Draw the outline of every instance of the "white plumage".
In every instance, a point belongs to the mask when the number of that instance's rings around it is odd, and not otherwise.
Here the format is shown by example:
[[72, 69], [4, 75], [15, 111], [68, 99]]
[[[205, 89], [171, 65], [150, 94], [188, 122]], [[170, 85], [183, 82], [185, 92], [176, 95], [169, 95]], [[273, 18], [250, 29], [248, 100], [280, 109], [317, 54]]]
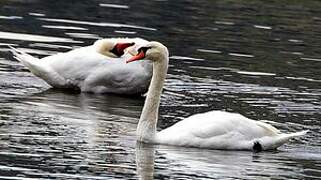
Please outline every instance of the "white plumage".
[[282, 133], [274, 127], [266, 123], [249, 119], [239, 114], [220, 111], [214, 111], [193, 115], [185, 119], [180, 121], [172, 126], [157, 133], [156, 127], [158, 116], [159, 104], [162, 90], [168, 67], [168, 51], [165, 46], [157, 42], [150, 42], [140, 48], [138, 54], [126, 62], [131, 62], [142, 59], [150, 59], [153, 63], [153, 74], [151, 82], [140, 119], [137, 128], [137, 140], [142, 142], [180, 146], [217, 149], [242, 150], [252, 150], [257, 151], [275, 149], [285, 143], [290, 139], [299, 136], [303, 135], [308, 131], [304, 131], [288, 134]]
[[239, 114], [220, 111], [211, 111], [206, 113], [196, 114], [191, 116], [156, 134], [156, 142], [158, 143], [172, 145], [187, 146], [205, 148], [239, 150], [252, 150], [255, 142], [259, 143], [263, 150], [274, 149], [285, 143], [291, 138], [305, 134], [307, 131], [289, 134], [283, 134], [274, 127], [266, 123], [249, 119]]
[[78, 89], [84, 92], [105, 93], [128, 94], [141, 94], [147, 91], [152, 73], [152, 66], [150, 62], [137, 62], [129, 65], [125, 65], [125, 60], [132, 56], [126, 52], [122, 57], [118, 57], [110, 52], [116, 43], [122, 42], [123, 43], [127, 42], [128, 43], [134, 42], [136, 44], [132, 47], [133, 49], [148, 41], [138, 38], [131, 39], [127, 38], [125, 39], [105, 39], [97, 41], [92, 45], [75, 49], [65, 53], [61, 53], [40, 59], [38, 59], [26, 53], [11, 47], [14, 57], [25, 65], [33, 74], [47, 82], [50, 86], [57, 88], [65, 88]]

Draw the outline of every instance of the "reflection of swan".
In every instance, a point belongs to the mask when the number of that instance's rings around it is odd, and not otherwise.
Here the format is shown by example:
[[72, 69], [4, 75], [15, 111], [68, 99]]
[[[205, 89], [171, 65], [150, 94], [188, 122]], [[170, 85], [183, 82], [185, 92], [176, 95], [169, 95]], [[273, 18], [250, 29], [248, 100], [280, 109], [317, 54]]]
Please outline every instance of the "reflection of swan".
[[[139, 96], [135, 97], [112, 95], [108, 94], [102, 95], [96, 95], [88, 93], [83, 93], [79, 94], [72, 91], [65, 91], [58, 89], [49, 89], [40, 93], [35, 93], [34, 95], [25, 97], [20, 100], [24, 103], [22, 104], [27, 104], [35, 106], [36, 112], [40, 114], [48, 115], [61, 116], [71, 119], [77, 120], [85, 122], [89, 121], [93, 121], [93, 119], [111, 119], [110, 114], [113, 117], [122, 118], [116, 122], [122, 122], [121, 120], [124, 120], [124, 122], [130, 122], [131, 126], [127, 125], [126, 129], [131, 130], [136, 127], [137, 122], [137, 118], [140, 114], [140, 108], [142, 105], [142, 97]], [[112, 120], [113, 124], [116, 120]]]
[[139, 179], [144, 180], [148, 180], [153, 179], [154, 175], [154, 164], [155, 154], [154, 156], [155, 151], [153, 146], [150, 146], [146, 144], [141, 143], [137, 143], [136, 146], [136, 163], [137, 173], [139, 177]]
[[167, 72], [168, 64], [168, 51], [165, 46], [157, 42], [151, 42], [138, 49], [138, 54], [126, 61], [131, 62], [145, 58], [150, 59], [153, 63], [153, 74], [151, 82], [137, 129], [137, 140], [142, 142], [182, 146], [187, 146], [203, 148], [249, 150], [259, 151], [263, 150], [274, 149], [287, 142], [290, 138], [302, 135], [306, 133], [306, 131], [288, 134], [283, 134], [271, 125], [261, 122], [252, 120], [238, 114], [219, 111], [211, 111], [206, 113], [194, 115], [185, 119], [166, 129], [156, 133], [156, 127], [158, 116], [158, 112], [161, 93]]
[[123, 66], [126, 57], [131, 57], [128, 53], [124, 55], [124, 49], [135, 44], [137, 45], [148, 42], [142, 39], [136, 38], [134, 39], [107, 39], [97, 40], [93, 45], [80, 48], [65, 53], [61, 53], [40, 59], [35, 58], [19, 50], [12, 48], [11, 49], [16, 59], [23, 63], [32, 73], [46, 81], [50, 85], [57, 88], [67, 88], [78, 89], [85, 92], [104, 93], [131, 94], [137, 94], [146, 92], [148, 86], [150, 81], [152, 69], [150, 62], [132, 64], [131, 66]]

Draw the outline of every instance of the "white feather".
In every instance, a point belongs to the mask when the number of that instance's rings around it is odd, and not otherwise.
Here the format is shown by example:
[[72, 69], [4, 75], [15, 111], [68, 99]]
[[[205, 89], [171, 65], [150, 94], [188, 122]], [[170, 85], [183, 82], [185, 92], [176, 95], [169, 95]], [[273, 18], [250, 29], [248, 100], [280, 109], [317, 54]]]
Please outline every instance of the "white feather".
[[[272, 126], [263, 122], [252, 120], [239, 114], [220, 111], [214, 111], [193, 115], [185, 119], [180, 121], [172, 126], [157, 133], [156, 128], [160, 99], [165, 77], [167, 72], [168, 62], [168, 51], [165, 46], [157, 42], [150, 42], [145, 46], [149, 48], [146, 52], [145, 57], [149, 59], [153, 62], [153, 75], [144, 106], [137, 128], [137, 140], [142, 142], [180, 146], [217, 149], [242, 150], [252, 150], [256, 151], [274, 149], [285, 143], [290, 139], [299, 136], [304, 135], [307, 131], [298, 132], [296, 133], [284, 134]], [[140, 57], [138, 56], [130, 60], [132, 60]]]
[[[129, 65], [125, 65], [125, 60], [132, 56], [128, 54], [128, 53], [119, 58], [113, 58], [105, 56], [97, 52], [97, 44], [93, 44], [93, 45], [75, 49], [65, 53], [61, 53], [40, 59], [35, 58], [30, 55], [15, 48], [11, 47], [11, 51], [16, 59], [24, 64], [32, 73], [45, 81], [53, 87], [60, 88], [77, 88], [84, 92], [105, 93], [132, 94], [145, 93], [148, 87], [152, 73], [152, 66], [150, 62], [137, 62]], [[138, 38], [132, 39], [111, 39], [116, 42], [135, 42], [135, 46], [131, 48], [134, 48], [148, 41]]]

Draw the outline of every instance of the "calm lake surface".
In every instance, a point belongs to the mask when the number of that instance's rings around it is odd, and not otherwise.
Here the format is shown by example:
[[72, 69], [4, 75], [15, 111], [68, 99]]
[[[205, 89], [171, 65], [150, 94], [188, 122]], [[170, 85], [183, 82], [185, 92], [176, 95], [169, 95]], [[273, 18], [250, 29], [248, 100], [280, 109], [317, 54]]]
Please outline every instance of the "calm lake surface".
[[[186, 0], [169, 1], [165, 0], [118, 1], [94, 0], [81, 1], [71, 0], [0, 0], [0, 179], [179, 179], [321, 179], [321, 1], [290, 1], [285, 0], [257, 1], [246, 1], [228, 0], [224, 1]], [[104, 37], [139, 37], [162, 42], [170, 49], [170, 66], [161, 103], [159, 127], [159, 131], [192, 114], [213, 110], [222, 110], [239, 113], [253, 119], [265, 120], [285, 132], [291, 132], [309, 129], [310, 131], [306, 136], [292, 141], [276, 151], [257, 153], [238, 151], [225, 151], [136, 144], [134, 133], [144, 101], [141, 97], [128, 97], [65, 92], [52, 89], [40, 79], [34, 76], [9, 54], [7, 45], [12, 45], [37, 57], [41, 57], [92, 44], [95, 40]]]

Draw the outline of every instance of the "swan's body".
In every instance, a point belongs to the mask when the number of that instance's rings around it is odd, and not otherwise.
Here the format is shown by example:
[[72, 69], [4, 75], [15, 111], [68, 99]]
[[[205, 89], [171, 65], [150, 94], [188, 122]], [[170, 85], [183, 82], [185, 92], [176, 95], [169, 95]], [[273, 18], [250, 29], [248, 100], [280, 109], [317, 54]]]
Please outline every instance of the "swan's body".
[[260, 148], [265, 150], [270, 149], [275, 149], [283, 144], [293, 137], [302, 135], [306, 132], [301, 132], [289, 134], [283, 134], [271, 125], [258, 121], [251, 120], [239, 114], [220, 111], [211, 111], [205, 113], [193, 115], [156, 134], [156, 142], [158, 143], [171, 145], [188, 146], [204, 148], [222, 149], [255, 150], [254, 143], [259, 143], [257, 148]]
[[257, 151], [275, 149], [285, 143], [291, 138], [305, 134], [306, 131], [288, 134], [280, 133], [277, 129], [270, 125], [259, 121], [255, 121], [238, 114], [221, 111], [212, 111], [205, 113], [193, 115], [177, 123], [172, 126], [157, 133], [156, 130], [160, 97], [168, 67], [168, 52], [166, 47], [159, 43], [155, 42], [150, 42], [139, 50], [138, 54], [127, 61], [130, 62], [142, 59], [150, 59], [153, 63], [153, 74], [151, 82], [137, 129], [137, 140], [142, 142], [180, 146], [217, 149], [244, 150], [252, 150]]
[[84, 92], [105, 93], [130, 94], [137, 94], [146, 92], [149, 84], [152, 72], [152, 66], [150, 62], [146, 63], [140, 62], [128, 66], [124, 66], [125, 60], [132, 56], [127, 53], [120, 57], [116, 57], [119, 50], [114, 52], [117, 54], [110, 53], [116, 43], [120, 42], [135, 43], [135, 46], [148, 42], [142, 39], [134, 38], [136, 39], [105, 39], [96, 41], [93, 45], [75, 49], [65, 53], [61, 53], [40, 59], [34, 57], [16, 49], [12, 48], [15, 58], [21, 62], [35, 75], [39, 77], [55, 88], [67, 88], [78, 89]]

